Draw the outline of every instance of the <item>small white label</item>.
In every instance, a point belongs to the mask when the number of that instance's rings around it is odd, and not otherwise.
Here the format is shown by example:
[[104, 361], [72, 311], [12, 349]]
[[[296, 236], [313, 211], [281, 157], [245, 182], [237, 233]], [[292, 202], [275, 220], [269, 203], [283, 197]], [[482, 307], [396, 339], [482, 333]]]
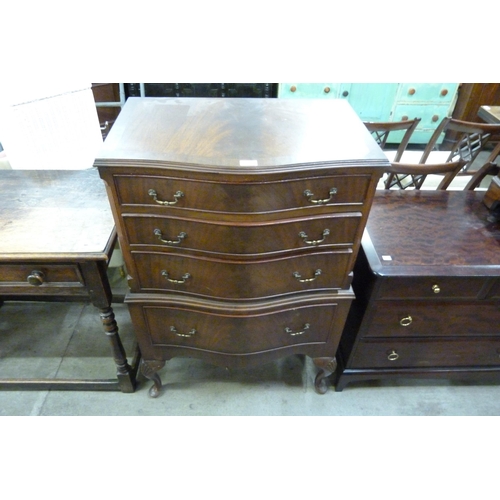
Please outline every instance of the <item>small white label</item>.
[[249, 167], [254, 166], [258, 166], [258, 161], [256, 160], [240, 160], [240, 166], [245, 166]]
[[382, 255], [381, 257], [383, 261], [392, 261], [392, 257], [389, 255]]

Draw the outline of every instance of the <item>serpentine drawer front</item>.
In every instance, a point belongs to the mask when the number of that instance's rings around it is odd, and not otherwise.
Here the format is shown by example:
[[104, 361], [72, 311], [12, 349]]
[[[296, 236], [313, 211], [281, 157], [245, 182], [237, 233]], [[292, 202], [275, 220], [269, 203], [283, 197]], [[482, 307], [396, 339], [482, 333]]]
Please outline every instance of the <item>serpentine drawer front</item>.
[[388, 161], [348, 103], [336, 101], [326, 103], [286, 101], [275, 99], [148, 99], [129, 98], [107, 138], [101, 156], [95, 163], [107, 185], [129, 278], [130, 292], [126, 298], [142, 355], [142, 373], [154, 382], [149, 395], [158, 396], [162, 384], [158, 372], [172, 356], [193, 356], [224, 367], [245, 367], [271, 361], [281, 356], [304, 354], [310, 356], [319, 369], [314, 386], [320, 394], [327, 390], [327, 377], [335, 370], [337, 345], [354, 295], [351, 288], [352, 272], [376, 185]]
[[[455, 191], [382, 191], [376, 194], [354, 271], [353, 287], [357, 297], [350, 311], [338, 351], [339, 369], [335, 377], [336, 390], [341, 391], [349, 382], [390, 377], [453, 377], [463, 379], [500, 378], [500, 224], [489, 220], [489, 213], [482, 200], [485, 192]], [[406, 217], [410, 209], [412, 224]]]

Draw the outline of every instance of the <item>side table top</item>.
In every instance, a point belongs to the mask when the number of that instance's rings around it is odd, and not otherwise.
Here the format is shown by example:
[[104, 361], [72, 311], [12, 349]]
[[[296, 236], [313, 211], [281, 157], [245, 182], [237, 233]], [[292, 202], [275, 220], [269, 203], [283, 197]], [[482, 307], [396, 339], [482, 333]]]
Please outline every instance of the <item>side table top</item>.
[[483, 203], [484, 192], [466, 191], [447, 191], [385, 190], [376, 192], [362, 242], [372, 270], [380, 275], [394, 276], [443, 275], [467, 275], [500, 276], [500, 223], [488, 221], [489, 212]]
[[45, 170], [7, 170], [2, 172], [0, 182], [0, 258], [2, 262], [8, 261], [33, 260], [37, 258], [51, 259], [107, 260], [110, 248], [114, 242], [115, 232], [112, 214], [104, 184], [95, 168], [85, 170], [71, 171]]

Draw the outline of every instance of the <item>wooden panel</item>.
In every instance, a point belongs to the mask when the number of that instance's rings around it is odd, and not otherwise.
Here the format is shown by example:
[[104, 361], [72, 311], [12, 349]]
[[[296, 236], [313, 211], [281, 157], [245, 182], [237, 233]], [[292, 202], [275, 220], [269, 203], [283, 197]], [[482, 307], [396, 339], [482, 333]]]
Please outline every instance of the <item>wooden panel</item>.
[[[453, 118], [465, 121], [483, 121], [478, 116], [479, 107], [483, 105], [500, 105], [500, 83], [462, 83], [459, 88], [457, 102], [452, 115]], [[454, 140], [457, 136], [452, 132], [448, 132], [445, 137], [446, 140]], [[494, 143], [500, 141], [500, 136], [495, 136], [493, 139]]]

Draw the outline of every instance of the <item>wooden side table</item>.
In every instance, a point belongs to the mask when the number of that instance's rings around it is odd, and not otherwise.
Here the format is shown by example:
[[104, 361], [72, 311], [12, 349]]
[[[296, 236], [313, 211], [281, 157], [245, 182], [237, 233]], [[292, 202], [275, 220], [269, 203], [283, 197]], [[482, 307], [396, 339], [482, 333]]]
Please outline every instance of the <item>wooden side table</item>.
[[45, 300], [78, 299], [89, 300], [98, 309], [105, 333], [109, 340], [117, 372], [116, 379], [81, 380], [63, 379], [24, 379], [0, 378], [0, 388], [99, 390], [118, 390], [129, 393], [135, 391], [137, 366], [140, 356], [137, 349], [132, 367], [128, 363], [111, 305], [112, 294], [106, 271], [117, 237], [105, 187], [94, 168], [80, 171], [16, 170], [3, 172], [0, 184], [0, 300]]

